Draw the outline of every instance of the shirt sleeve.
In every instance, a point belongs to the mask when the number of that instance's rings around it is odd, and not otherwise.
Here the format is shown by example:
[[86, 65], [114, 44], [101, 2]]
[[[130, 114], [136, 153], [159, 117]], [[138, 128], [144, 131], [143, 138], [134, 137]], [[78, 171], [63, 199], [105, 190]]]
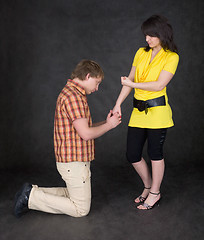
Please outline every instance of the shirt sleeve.
[[166, 62], [163, 68], [163, 70], [167, 71], [173, 74], [175, 74], [178, 64], [179, 60], [179, 58], [178, 54], [171, 52], [167, 57]]
[[87, 118], [86, 113], [86, 108], [85, 104], [82, 99], [78, 96], [69, 96], [64, 102], [64, 109], [68, 118], [73, 122], [74, 120], [82, 118]]

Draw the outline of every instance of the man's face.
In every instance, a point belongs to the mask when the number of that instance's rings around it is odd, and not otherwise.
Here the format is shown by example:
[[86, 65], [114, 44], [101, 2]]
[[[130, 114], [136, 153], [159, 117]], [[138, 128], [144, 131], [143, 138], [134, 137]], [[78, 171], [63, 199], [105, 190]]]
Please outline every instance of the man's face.
[[86, 94], [90, 94], [96, 91], [98, 91], [99, 86], [102, 80], [100, 77], [92, 77], [88, 76], [86, 80], [84, 81], [86, 81], [86, 85], [85, 88]]

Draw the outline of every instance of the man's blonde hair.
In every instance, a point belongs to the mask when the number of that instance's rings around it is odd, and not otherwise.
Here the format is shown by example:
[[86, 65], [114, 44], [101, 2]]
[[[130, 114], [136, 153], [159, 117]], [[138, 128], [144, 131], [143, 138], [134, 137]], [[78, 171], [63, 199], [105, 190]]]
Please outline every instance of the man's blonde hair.
[[71, 79], [78, 78], [83, 81], [88, 73], [90, 74], [90, 77], [94, 77], [103, 79], [104, 77], [104, 73], [100, 66], [95, 62], [91, 60], [83, 59], [85, 60], [80, 61], [75, 68], [71, 75]]

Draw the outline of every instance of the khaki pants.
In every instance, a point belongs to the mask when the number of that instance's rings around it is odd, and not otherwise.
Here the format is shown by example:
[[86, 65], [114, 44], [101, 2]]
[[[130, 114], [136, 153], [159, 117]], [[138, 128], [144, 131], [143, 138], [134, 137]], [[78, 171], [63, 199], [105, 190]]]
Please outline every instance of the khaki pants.
[[90, 168], [90, 162], [71, 162], [69, 163], [57, 163], [57, 168], [59, 172], [66, 184], [66, 188], [61, 187], [45, 188], [38, 187], [37, 185], [33, 185], [30, 195], [29, 199], [28, 204], [29, 209], [37, 210], [57, 214], [66, 214], [75, 217], [80, 217], [85, 216], [89, 213], [90, 209], [91, 201], [91, 183], [90, 179], [91, 175]]

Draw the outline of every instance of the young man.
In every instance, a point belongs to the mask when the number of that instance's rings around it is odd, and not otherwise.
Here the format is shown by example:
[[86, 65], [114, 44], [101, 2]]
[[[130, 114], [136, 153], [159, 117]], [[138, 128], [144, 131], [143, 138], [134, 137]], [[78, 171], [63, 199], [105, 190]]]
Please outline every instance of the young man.
[[85, 216], [89, 213], [91, 202], [90, 163], [94, 158], [94, 139], [114, 128], [122, 122], [118, 113], [112, 114], [112, 111], [110, 111], [105, 121], [97, 124], [92, 124], [92, 122], [86, 95], [99, 90], [98, 89], [104, 75], [102, 70], [96, 62], [88, 60], [82, 60], [76, 67], [67, 83], [59, 95], [57, 101], [55, 114], [54, 133], [54, 144], [57, 168], [59, 172], [66, 184], [65, 188], [61, 187], [55, 188], [43, 188], [28, 183], [24, 184], [22, 188], [16, 195], [15, 200], [14, 213], [16, 217], [20, 217], [27, 209], [37, 210], [57, 214], [66, 214], [75, 217], [80, 217]]

